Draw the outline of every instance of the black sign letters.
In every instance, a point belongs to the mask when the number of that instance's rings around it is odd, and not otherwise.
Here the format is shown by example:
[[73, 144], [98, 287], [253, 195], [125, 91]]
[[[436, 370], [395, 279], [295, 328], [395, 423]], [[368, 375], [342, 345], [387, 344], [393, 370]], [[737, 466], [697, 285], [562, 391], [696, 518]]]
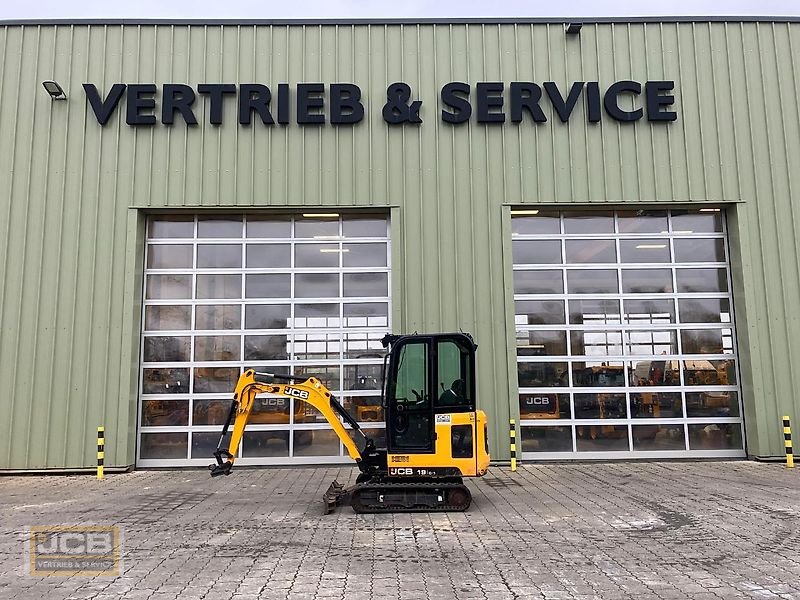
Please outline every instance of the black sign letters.
[[[104, 97], [93, 83], [83, 83], [87, 101], [100, 125], [106, 125], [125, 96], [125, 123], [134, 126], [149, 126], [158, 123], [173, 125], [180, 119], [187, 125], [197, 125], [199, 113], [212, 125], [223, 125], [226, 102], [235, 102], [239, 125], [252, 125], [255, 116], [264, 125], [289, 125], [292, 118], [298, 125], [354, 125], [362, 121], [365, 115], [361, 89], [354, 83], [297, 83], [293, 90], [288, 83], [277, 84], [277, 95], [266, 85], [257, 83], [202, 83], [194, 88], [188, 84], [114, 83]], [[670, 109], [674, 103], [674, 81], [646, 81], [621, 80], [612, 83], [602, 91], [598, 81], [574, 81], [567, 87], [550, 81], [539, 84], [532, 82], [477, 82], [474, 87], [464, 82], [448, 82], [440, 89], [441, 118], [444, 123], [456, 125], [474, 120], [478, 124], [504, 124], [508, 113], [512, 124], [548, 122], [545, 106], [550, 105], [552, 115], [565, 124], [573, 117], [580, 102], [585, 104], [585, 118], [590, 123], [601, 122], [603, 110], [610, 119], [623, 123], [646, 119], [651, 122], [669, 122], [677, 119], [677, 113]], [[380, 113], [388, 125], [422, 124], [423, 100], [413, 98], [412, 88], [405, 82], [395, 82], [386, 87], [386, 100]]]

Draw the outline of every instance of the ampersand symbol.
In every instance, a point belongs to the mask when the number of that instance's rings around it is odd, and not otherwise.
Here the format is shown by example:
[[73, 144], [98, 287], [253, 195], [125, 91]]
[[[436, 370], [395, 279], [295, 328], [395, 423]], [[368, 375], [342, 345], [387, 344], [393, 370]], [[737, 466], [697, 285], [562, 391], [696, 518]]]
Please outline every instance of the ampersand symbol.
[[411, 88], [406, 83], [398, 82], [390, 85], [387, 89], [387, 102], [383, 108], [383, 117], [386, 122], [392, 124], [398, 124], [406, 122], [415, 123], [423, 123], [418, 113], [423, 102], [418, 100], [407, 104], [411, 96]]

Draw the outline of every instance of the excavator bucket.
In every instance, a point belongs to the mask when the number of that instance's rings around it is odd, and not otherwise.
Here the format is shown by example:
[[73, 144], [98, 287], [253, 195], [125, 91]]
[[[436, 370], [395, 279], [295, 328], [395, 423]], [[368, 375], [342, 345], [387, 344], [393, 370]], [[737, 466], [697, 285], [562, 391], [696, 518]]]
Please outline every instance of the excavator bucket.
[[325, 515], [329, 514], [335, 510], [339, 505], [346, 501], [349, 494], [343, 485], [334, 480], [324, 494], [323, 499], [325, 506]]

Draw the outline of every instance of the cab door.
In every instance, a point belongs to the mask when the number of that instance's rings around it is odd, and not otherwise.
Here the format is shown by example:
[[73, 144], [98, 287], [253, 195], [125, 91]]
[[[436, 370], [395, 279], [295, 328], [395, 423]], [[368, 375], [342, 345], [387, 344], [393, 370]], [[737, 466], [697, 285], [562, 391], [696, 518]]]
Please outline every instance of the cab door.
[[387, 391], [386, 421], [387, 429], [387, 449], [389, 453], [402, 454], [430, 453], [434, 452], [433, 389], [432, 337], [415, 336], [406, 340], [401, 339], [393, 349]]

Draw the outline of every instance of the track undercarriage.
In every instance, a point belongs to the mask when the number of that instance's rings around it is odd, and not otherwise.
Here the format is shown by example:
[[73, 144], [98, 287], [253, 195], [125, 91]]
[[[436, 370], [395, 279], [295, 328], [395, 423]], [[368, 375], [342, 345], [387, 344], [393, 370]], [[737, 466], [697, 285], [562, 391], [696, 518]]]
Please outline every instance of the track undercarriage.
[[323, 496], [327, 515], [337, 507], [349, 503], [356, 513], [419, 512], [458, 512], [467, 510], [471, 502], [471, 494], [460, 478], [434, 479], [408, 479], [376, 478], [364, 480], [359, 479], [356, 484], [347, 489], [335, 480]]

